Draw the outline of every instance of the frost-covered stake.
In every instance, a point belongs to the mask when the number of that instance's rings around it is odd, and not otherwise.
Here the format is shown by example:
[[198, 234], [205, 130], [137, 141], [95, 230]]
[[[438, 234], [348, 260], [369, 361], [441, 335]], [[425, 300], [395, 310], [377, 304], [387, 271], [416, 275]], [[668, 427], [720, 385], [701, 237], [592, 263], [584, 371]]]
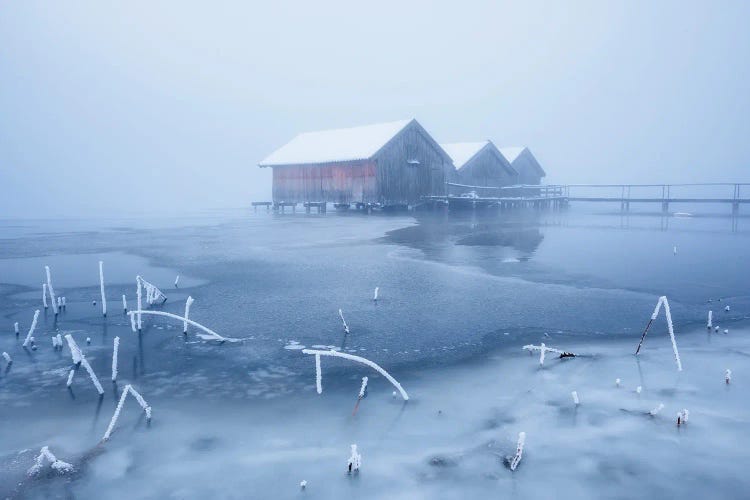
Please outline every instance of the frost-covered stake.
[[539, 360], [542, 367], [546, 356], [546, 352], [552, 352], [558, 354], [560, 358], [574, 357], [577, 355], [571, 352], [563, 351], [558, 349], [547, 347], [545, 343], [541, 343], [541, 346], [536, 346], [531, 344], [523, 346], [522, 349], [530, 352], [535, 351], [540, 351], [540, 356]]
[[57, 306], [58, 310], [62, 309], [62, 298], [58, 296], [57, 299]]
[[728, 312], [730, 311], [730, 307], [728, 304], [727, 306], [725, 306], [724, 310], [726, 311], [724, 312]]
[[682, 371], [682, 367], [680, 358], [676, 343], [671, 314], [670, 307], [666, 296], [661, 296], [658, 301], [653, 313], [643, 333], [635, 354], [638, 354], [647, 333], [652, 323], [656, 318], [662, 306], [663, 306], [668, 327], [668, 330], [674, 353], [678, 371]]
[[89, 337], [87, 337], [86, 340], [87, 345], [90, 345], [91, 343], [91, 338]]
[[23, 347], [27, 347], [30, 343], [34, 341], [32, 336], [36, 327], [40, 311], [41, 310], [36, 310], [34, 315], [30, 329], [22, 345]]
[[362, 399], [366, 396], [366, 392], [368, 381], [368, 376], [367, 378], [366, 376], [362, 378], [362, 382], [360, 390], [358, 396], [357, 402], [355, 405], [353, 412], [353, 416], [356, 415], [359, 405]]
[[525, 432], [520, 432], [518, 436], [517, 448], [516, 453], [510, 460], [510, 464], [509, 464], [511, 471], [515, 471], [520, 462], [522, 458], [526, 435]]
[[361, 454], [358, 452], [356, 444], [351, 444], [351, 455], [347, 462], [348, 466], [348, 472], [350, 473], [354, 472], [358, 472], [361, 466]]
[[191, 296], [188, 296], [185, 306], [185, 315], [184, 317], [185, 319], [183, 323], [183, 334], [187, 334], [188, 320], [189, 313], [190, 307], [194, 300]]
[[637, 386], [636, 391], [637, 394], [641, 394], [642, 390], [642, 387], [641, 386]]
[[689, 416], [689, 412], [686, 408], [677, 413], [677, 425], [679, 426], [682, 424], [686, 424], [688, 421]]
[[141, 314], [142, 310], [142, 288], [141, 277], [137, 275], [136, 279], [137, 285], [137, 329], [139, 333], [142, 328]]
[[[320, 354], [315, 354], [316, 374], [316, 389], [318, 394], [322, 394], [322, 376], [321, 367]], [[395, 397], [395, 391], [394, 394]]]
[[110, 438], [120, 414], [126, 398], [129, 393], [136, 399], [146, 415], [147, 420], [151, 420], [151, 408], [140, 394], [129, 384], [124, 388], [117, 406], [109, 425], [101, 441], [106, 441]]
[[67, 297], [63, 296], [61, 301], [63, 310], [67, 309], [66, 308], [66, 298]]
[[63, 348], [62, 338], [60, 334], [58, 334], [54, 337], [56, 337], [57, 343], [58, 348], [61, 349]]
[[113, 353], [112, 362], [112, 371], [111, 378], [114, 383], [117, 379], [118, 371], [118, 359], [119, 343], [120, 339], [117, 335], [114, 339]]
[[617, 388], [618, 387], [619, 389], [621, 382], [620, 378], [616, 378], [615, 383]]
[[122, 298], [123, 312], [126, 313], [128, 308], [127, 309], [127, 304], [126, 295], [124, 294], [123, 293]]
[[30, 477], [36, 475], [43, 469], [45, 460], [47, 461], [52, 469], [61, 474], [72, 472], [74, 468], [72, 464], [59, 460], [49, 449], [47, 445], [40, 449], [40, 454], [36, 457], [34, 465], [28, 469], [27, 473]]
[[306, 480], [302, 480], [300, 483], [300, 487], [303, 491], [305, 489], [307, 485], [307, 481]]
[[217, 340], [221, 342], [241, 342], [243, 339], [224, 337], [210, 329], [190, 319], [163, 311], [133, 311], [126, 313], [131, 317], [145, 314], [148, 315], [163, 316], [173, 318], [182, 321], [187, 321], [187, 323], [200, 329], [206, 332], [208, 335], [199, 334], [197, 335], [205, 340]]
[[340, 308], [339, 311], [339, 315], [342, 321], [344, 330], [346, 334], [349, 334], [350, 332], [349, 328], [343, 316], [342, 310]]
[[104, 284], [103, 261], [99, 261], [99, 270], [100, 284], [100, 288], [102, 307], [102, 313], [105, 318], [107, 314], [107, 307]]
[[709, 310], [708, 313], [707, 325], [707, 329], [711, 329], [713, 325], [712, 324], [712, 310]]
[[174, 283], [174, 287], [177, 288], [178, 288], [178, 284], [180, 277], [181, 276], [177, 275], [175, 280]]
[[665, 406], [661, 403], [659, 403], [659, 404], [656, 408], [652, 409], [649, 413], [650, 416], [656, 416], [664, 407]]
[[730, 369], [726, 369], [725, 374], [725, 383], [728, 384], [730, 383], [731, 379], [731, 375], [732, 373]]
[[573, 401], [576, 406], [578, 406], [580, 403], [578, 396], [577, 391], [572, 391], [571, 394]]
[[10, 355], [6, 352], [4, 352], [3, 351], [2, 356], [8, 365], [9, 365], [12, 363], [12, 359]]
[[71, 387], [75, 373], [75, 368], [72, 368], [69, 373], [68, 378], [66, 384], [67, 387]]
[[42, 294], [43, 306], [45, 310], [48, 309], [47, 296], [47, 287], [46, 283], [42, 283]]
[[[346, 359], [367, 365], [379, 372], [382, 375], [398, 390], [405, 401], [408, 401], [409, 397], [408, 395], [399, 382], [394, 378], [385, 370], [377, 364], [372, 361], [362, 357], [336, 351], [332, 350], [301, 349], [303, 354], [316, 355], [316, 377], [319, 376], [319, 361], [317, 358], [320, 356], [326, 356], [337, 357]], [[322, 393], [322, 386], [319, 380], [318, 383], [319, 393]]]
[[49, 266], [45, 266], [45, 269], [47, 281], [47, 287], [50, 297], [54, 313], [56, 315], [58, 314], [58, 310], [55, 296], [54, 291], [52, 284], [51, 272]]
[[14, 331], [17, 338], [19, 335], [19, 324], [20, 323], [16, 322], [14, 324]]
[[677, 246], [673, 246], [673, 254], [676, 255], [677, 255]]
[[[65, 337], [68, 343], [72, 356], [74, 364], [83, 366], [89, 374], [90, 378], [98, 393], [102, 395], [104, 391], [95, 373], [86, 359], [80, 350], [72, 336], [66, 333]], [[68, 381], [68, 387], [72, 383], [72, 379], [74, 372], [73, 369]]]
[[377, 302], [378, 300], [379, 287], [375, 287], [374, 292], [373, 301]]

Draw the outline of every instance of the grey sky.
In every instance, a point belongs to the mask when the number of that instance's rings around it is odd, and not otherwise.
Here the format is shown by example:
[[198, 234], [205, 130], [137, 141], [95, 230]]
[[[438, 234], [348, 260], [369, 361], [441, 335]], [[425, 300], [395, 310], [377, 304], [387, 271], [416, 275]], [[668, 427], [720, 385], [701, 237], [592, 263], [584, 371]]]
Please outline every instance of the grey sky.
[[151, 207], [169, 213], [195, 209], [245, 206], [253, 199], [270, 199], [270, 172], [256, 168], [257, 161], [299, 132], [415, 117], [441, 142], [492, 139], [498, 146], [529, 145], [549, 174], [546, 182], [750, 181], [750, 2], [707, 2], [368, 2], [339, 2], [266, 2], [259, 4], [200, 2], [5, 2], [0, 9], [0, 213], [4, 216], [141, 212]]

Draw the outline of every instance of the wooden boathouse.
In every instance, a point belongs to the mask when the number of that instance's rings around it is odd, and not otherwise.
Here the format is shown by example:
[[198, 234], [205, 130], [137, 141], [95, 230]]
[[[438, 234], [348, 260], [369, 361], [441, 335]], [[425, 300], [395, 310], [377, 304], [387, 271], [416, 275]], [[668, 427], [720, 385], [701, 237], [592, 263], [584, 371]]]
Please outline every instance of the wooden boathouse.
[[457, 178], [456, 183], [470, 186], [493, 187], [500, 187], [518, 184], [518, 173], [491, 140], [479, 142], [445, 143], [440, 145], [451, 157], [457, 171]]
[[307, 207], [313, 206], [324, 207], [326, 203], [347, 207], [353, 204], [359, 207], [408, 207], [421, 203], [425, 197], [446, 195], [446, 183], [454, 179], [455, 171], [451, 158], [417, 121], [408, 120], [349, 128], [302, 133], [258, 163], [260, 168], [273, 168], [273, 203], [280, 206], [302, 203]]
[[537, 185], [541, 184], [541, 179], [546, 176], [546, 173], [532, 153], [527, 147], [504, 147], [499, 150], [516, 171], [518, 175], [517, 183], [524, 185]]

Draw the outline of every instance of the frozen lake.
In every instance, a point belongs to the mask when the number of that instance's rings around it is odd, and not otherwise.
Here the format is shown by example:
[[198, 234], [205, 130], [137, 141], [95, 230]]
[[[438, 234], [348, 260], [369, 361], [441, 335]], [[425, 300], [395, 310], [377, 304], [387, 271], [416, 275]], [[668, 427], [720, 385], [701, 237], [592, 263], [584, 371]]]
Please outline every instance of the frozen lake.
[[[0, 227], [0, 348], [14, 359], [10, 366], [0, 359], [0, 498], [468, 498], [493, 495], [517, 498], [745, 498], [750, 482], [744, 475], [750, 453], [739, 444], [750, 438], [745, 369], [750, 355], [750, 264], [750, 219], [605, 214], [576, 207], [564, 213], [388, 216], [225, 213], [163, 220], [1, 220]], [[189, 318], [242, 342], [221, 344], [197, 337], [193, 326], [184, 337], [180, 320], [144, 315], [142, 334], [133, 333], [120, 301], [123, 294], [134, 308], [136, 274], [157, 285], [169, 298], [153, 309], [183, 315], [187, 296], [194, 297]], [[322, 358], [322, 396], [316, 393], [314, 357], [300, 352], [303, 347], [337, 350], [371, 359], [389, 371], [410, 394], [408, 403], [392, 396], [393, 386], [371, 369], [342, 359]], [[684, 370], [678, 373], [663, 316], [656, 319], [637, 359], [632, 353], [660, 295], [668, 295]], [[74, 337], [105, 388], [101, 399], [82, 368], [66, 389], [71, 357], [68, 347], [53, 351], [51, 337], [58, 333]], [[111, 439], [99, 446], [124, 385], [132, 383], [154, 409], [148, 425], [134, 398], [127, 400]], [[78, 470], [62, 477], [49, 469], [29, 480], [25, 474], [44, 445]], [[56, 295], [66, 296], [67, 308], [56, 317], [40, 303], [45, 264], [51, 267]], [[562, 360], [549, 353], [544, 366], [520, 348], [526, 343], [542, 343], [586, 356]], [[503, 458], [514, 453], [519, 431], [528, 434], [522, 462], [514, 473], [504, 467]], [[362, 472], [348, 477], [346, 467], [351, 443], [357, 443], [362, 454]], [[41, 309], [34, 352], [21, 346], [36, 309]], [[103, 260], [109, 314], [102, 318], [97, 261]], [[113, 338], [120, 336], [118, 383], [110, 382]], [[353, 415], [362, 376], [369, 376], [368, 395]], [[709, 334], [705, 326], [709, 309], [721, 330]], [[689, 408], [690, 422], [677, 428], [676, 413]], [[342, 310], [351, 333], [344, 335], [338, 309]], [[723, 377], [728, 367], [734, 373], [728, 386]], [[571, 390], [578, 393], [581, 405], [573, 405]], [[373, 288], [379, 287], [379, 301], [372, 302]], [[656, 416], [647, 413], [664, 404]]]

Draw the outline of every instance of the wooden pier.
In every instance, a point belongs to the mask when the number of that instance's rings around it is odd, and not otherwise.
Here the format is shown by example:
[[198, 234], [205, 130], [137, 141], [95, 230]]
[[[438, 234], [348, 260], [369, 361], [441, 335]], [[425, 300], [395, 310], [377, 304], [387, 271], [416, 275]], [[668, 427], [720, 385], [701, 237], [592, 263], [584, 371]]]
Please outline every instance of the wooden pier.
[[[600, 202], [619, 203], [621, 211], [628, 212], [632, 203], [652, 203], [659, 204], [662, 213], [668, 213], [671, 204], [726, 204], [730, 206], [732, 215], [739, 215], [740, 205], [750, 203], [750, 183], [680, 183], [678, 184], [572, 184], [561, 186], [563, 190], [563, 196], [570, 202]], [[746, 194], [743, 198], [743, 189]]]
[[[662, 213], [667, 214], [674, 204], [724, 204], [730, 206], [733, 217], [739, 215], [741, 205], [750, 203], [750, 183], [693, 183], [671, 184], [583, 184], [549, 185], [476, 186], [446, 182], [444, 195], [422, 197], [421, 203], [407, 208], [423, 208], [461, 210], [494, 209], [507, 210], [524, 208], [558, 210], [566, 207], [572, 202], [617, 203], [622, 212], [629, 212], [632, 204], [658, 204]], [[274, 211], [283, 213], [286, 207], [291, 207], [295, 213], [297, 202], [253, 202], [252, 206], [257, 210], [257, 206], [272, 206]], [[368, 203], [353, 203], [357, 210], [369, 213], [374, 209], [387, 210], [394, 207]], [[307, 214], [315, 207], [319, 213], [326, 213], [326, 202], [303, 202]], [[350, 203], [333, 204], [339, 210], [349, 209]]]

